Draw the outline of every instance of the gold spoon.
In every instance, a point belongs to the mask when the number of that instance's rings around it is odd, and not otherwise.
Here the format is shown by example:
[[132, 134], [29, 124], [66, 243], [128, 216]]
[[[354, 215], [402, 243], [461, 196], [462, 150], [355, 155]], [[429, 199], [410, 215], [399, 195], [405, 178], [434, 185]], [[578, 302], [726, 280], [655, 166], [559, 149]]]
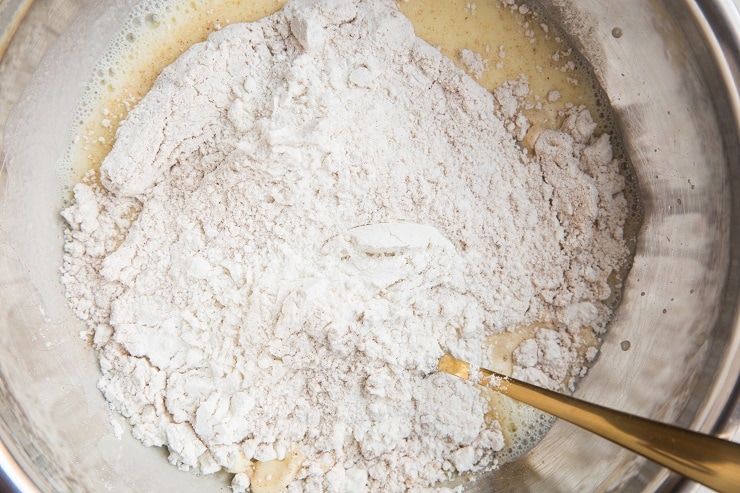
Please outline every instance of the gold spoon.
[[[477, 383], [505, 395], [581, 427], [628, 449], [693, 480], [721, 492], [737, 492], [740, 487], [740, 445], [731, 442], [600, 406], [526, 383], [480, 367], [481, 378]], [[468, 363], [457, 359], [447, 354], [439, 359], [438, 370], [470, 381], [470, 368]]]

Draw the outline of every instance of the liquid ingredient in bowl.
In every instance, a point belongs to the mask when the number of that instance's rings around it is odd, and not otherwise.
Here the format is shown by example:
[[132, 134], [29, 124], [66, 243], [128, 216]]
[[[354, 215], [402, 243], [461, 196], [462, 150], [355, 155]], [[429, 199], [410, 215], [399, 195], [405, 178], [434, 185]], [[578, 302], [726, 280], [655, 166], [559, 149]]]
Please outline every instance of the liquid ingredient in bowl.
[[497, 422], [487, 423], [488, 401], [472, 385], [435, 372], [438, 358], [446, 352], [480, 365], [487, 360], [486, 337], [543, 319], [558, 329], [543, 329], [517, 353], [523, 377], [552, 388], [567, 387], [581, 361], [571, 348], [581, 324], [603, 327], [608, 318], [609, 277], [628, 255], [621, 233], [627, 208], [608, 137], [592, 138], [595, 125], [586, 110], [571, 109], [561, 131], [544, 131], [535, 142], [534, 155], [523, 152], [497, 115], [507, 112], [527, 83], [506, 86], [494, 98], [435, 48], [420, 40], [392, 2], [296, 0], [261, 22], [228, 26], [187, 51], [162, 73], [152, 89], [129, 114], [100, 170], [100, 185], [93, 179], [74, 187], [74, 204], [62, 213], [69, 224], [62, 276], [72, 308], [92, 328], [103, 374], [99, 386], [113, 409], [129, 419], [135, 436], [148, 446], [168, 446], [171, 464], [206, 475], [224, 469], [235, 472], [234, 490], [244, 490], [256, 476], [251, 462], [270, 463], [297, 451], [305, 457], [288, 491], [393, 491], [428, 487], [454, 474], [490, 468], [505, 442]]

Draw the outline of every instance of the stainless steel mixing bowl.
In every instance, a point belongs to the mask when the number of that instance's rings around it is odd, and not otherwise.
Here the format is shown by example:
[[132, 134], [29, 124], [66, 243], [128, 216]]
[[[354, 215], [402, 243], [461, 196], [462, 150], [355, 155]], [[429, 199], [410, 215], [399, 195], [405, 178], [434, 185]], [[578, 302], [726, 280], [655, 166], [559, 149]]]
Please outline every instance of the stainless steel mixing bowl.
[[[579, 387], [576, 396], [648, 417], [730, 437], [737, 433], [740, 356], [739, 290], [740, 286], [740, 105], [737, 92], [740, 15], [731, 0], [555, 0], [542, 2], [544, 9], [570, 33], [608, 95], [622, 133], [626, 151], [634, 165], [646, 212], [634, 263], [615, 320], [605, 338], [599, 362]], [[0, 468], [20, 491], [186, 491], [225, 490], [224, 477], [196, 478], [167, 465], [163, 450], [143, 447], [126, 433], [120, 442], [112, 434], [104, 401], [95, 386], [98, 375], [95, 356], [76, 336], [82, 325], [67, 311], [56, 271], [61, 253], [59, 182], [53, 169], [64, 149], [73, 109], [96, 57], [135, 1], [35, 0], [0, 61], [0, 126], [10, 121], [4, 132], [2, 221], [0, 233]], [[524, 458], [470, 484], [470, 491], [645, 491], [694, 488], [653, 464], [560, 421], [539, 445]], [[8, 37], [28, 0], [0, 0], [0, 33]]]

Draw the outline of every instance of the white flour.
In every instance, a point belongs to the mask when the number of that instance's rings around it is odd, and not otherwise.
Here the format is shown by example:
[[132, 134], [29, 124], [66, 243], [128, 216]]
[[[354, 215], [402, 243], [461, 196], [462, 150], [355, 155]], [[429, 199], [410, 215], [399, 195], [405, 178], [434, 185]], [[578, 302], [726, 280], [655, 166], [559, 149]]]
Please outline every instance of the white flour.
[[488, 71], [488, 64], [481, 54], [468, 49], [461, 49], [459, 55], [460, 60], [466, 69], [468, 73], [479, 79], [487, 69]]
[[[485, 336], [541, 319], [553, 324], [516, 350], [518, 375], [552, 388], [569, 387], [583, 364], [575, 353], [579, 324], [602, 327], [607, 319], [608, 275], [624, 261], [622, 184], [607, 136], [592, 140], [593, 125], [586, 111], [571, 110], [562, 132], [544, 131], [531, 157], [516, 145], [516, 137], [528, 123], [516, 110], [522, 81], [492, 96], [415, 34], [390, 1], [298, 0], [258, 23], [231, 25], [186, 52], [164, 72], [118, 132], [116, 144], [102, 165], [99, 184], [77, 184], [74, 203], [62, 214], [69, 224], [62, 274], [71, 307], [92, 328], [103, 374], [99, 386], [112, 408], [130, 420], [134, 436], [149, 446], [168, 446], [171, 464], [208, 475], [221, 469], [244, 472], [249, 460], [272, 461], [297, 450], [306, 457], [289, 491], [395, 491], [426, 488], [454, 473], [489, 468], [505, 443], [497, 423], [486, 424], [487, 401], [469, 383], [435, 372], [438, 358], [447, 351], [480, 366], [489, 359]], [[237, 492], [249, 487], [249, 474], [237, 474], [233, 486]]]

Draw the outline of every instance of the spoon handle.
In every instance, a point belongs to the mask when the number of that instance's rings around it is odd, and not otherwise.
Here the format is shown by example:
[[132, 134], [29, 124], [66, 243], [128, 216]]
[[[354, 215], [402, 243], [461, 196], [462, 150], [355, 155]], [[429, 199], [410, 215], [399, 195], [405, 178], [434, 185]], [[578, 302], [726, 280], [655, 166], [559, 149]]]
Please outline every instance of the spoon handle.
[[[699, 483], [721, 492], [737, 492], [740, 487], [740, 445], [711, 436], [698, 433], [611, 409], [548, 390], [482, 368], [478, 370], [483, 377], [478, 383], [500, 393], [565, 420], [603, 437]], [[439, 361], [439, 370], [466, 379], [470, 379], [469, 364], [445, 354]]]

